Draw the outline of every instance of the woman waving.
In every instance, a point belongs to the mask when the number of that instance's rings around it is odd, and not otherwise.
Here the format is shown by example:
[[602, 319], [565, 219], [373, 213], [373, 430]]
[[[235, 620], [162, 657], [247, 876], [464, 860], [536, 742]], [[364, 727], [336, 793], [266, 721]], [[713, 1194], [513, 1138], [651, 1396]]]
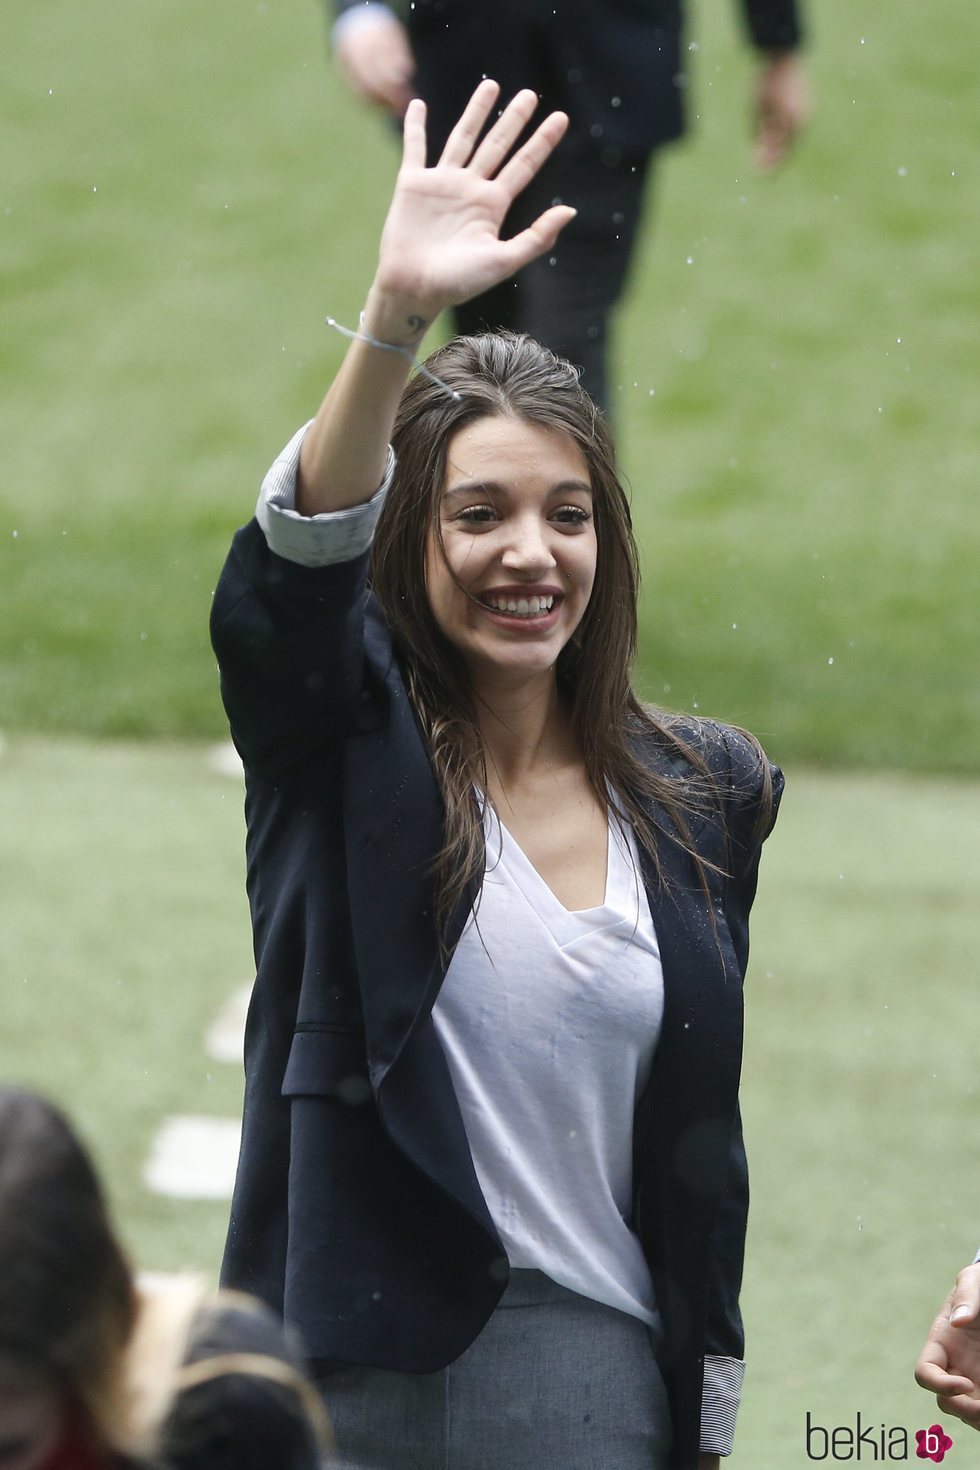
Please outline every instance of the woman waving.
[[779, 776], [745, 733], [648, 709], [631, 689], [638, 575], [628, 507], [605, 424], [568, 365], [525, 337], [491, 335], [453, 340], [408, 376], [428, 323], [548, 250], [573, 211], [556, 204], [515, 240], [498, 239], [509, 203], [561, 139], [565, 119], [554, 113], [519, 147], [536, 99], [520, 93], [487, 129], [498, 89], [480, 86], [435, 166], [425, 167], [424, 107], [413, 102], [406, 117], [404, 156], [360, 327], [314, 421], [296, 435], [268, 474], [255, 519], [237, 535], [215, 598], [213, 634], [232, 731], [246, 767], [249, 881], [258, 973], [247, 1027], [245, 1128], [223, 1276], [283, 1309], [317, 1363], [342, 1465], [584, 1470], [707, 1466], [729, 1450], [743, 1356], [738, 1296], [747, 1202], [738, 1116], [742, 982], [760, 846], [773, 823]]

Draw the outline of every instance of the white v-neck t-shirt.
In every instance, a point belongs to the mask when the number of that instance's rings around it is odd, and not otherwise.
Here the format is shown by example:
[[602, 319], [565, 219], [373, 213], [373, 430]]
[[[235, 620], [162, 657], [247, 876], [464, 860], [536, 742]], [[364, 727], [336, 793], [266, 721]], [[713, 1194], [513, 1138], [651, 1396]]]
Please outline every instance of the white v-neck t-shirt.
[[486, 869], [480, 902], [455, 951], [432, 1014], [448, 1062], [481, 1188], [512, 1268], [537, 1268], [562, 1286], [660, 1327], [652, 1285], [640, 1243], [631, 1229], [633, 1109], [649, 1072], [663, 1015], [663, 980], [657, 943], [631, 826], [610, 813], [605, 899], [597, 908], [569, 912], [557, 898], [489, 807], [485, 815]]

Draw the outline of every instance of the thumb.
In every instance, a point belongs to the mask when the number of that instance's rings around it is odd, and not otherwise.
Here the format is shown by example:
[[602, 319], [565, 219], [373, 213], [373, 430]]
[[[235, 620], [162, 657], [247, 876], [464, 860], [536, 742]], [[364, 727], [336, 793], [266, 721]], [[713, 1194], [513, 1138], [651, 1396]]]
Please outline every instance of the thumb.
[[516, 271], [554, 246], [561, 231], [578, 214], [574, 208], [564, 205], [556, 205], [549, 208], [526, 229], [508, 241], [502, 243], [509, 258], [510, 268]]
[[953, 1325], [964, 1326], [976, 1321], [980, 1313], [980, 1269], [975, 1265], [960, 1273], [953, 1291], [950, 1296], [949, 1319]]

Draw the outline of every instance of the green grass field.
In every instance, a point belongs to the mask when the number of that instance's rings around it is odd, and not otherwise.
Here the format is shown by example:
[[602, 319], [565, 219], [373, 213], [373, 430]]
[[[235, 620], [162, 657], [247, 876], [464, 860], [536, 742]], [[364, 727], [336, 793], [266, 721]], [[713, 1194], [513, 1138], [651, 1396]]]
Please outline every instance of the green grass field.
[[[797, 159], [778, 180], [755, 177], [746, 157], [748, 60], [728, 5], [700, 4], [692, 37], [694, 138], [659, 163], [648, 231], [619, 329], [615, 411], [646, 567], [640, 678], [649, 698], [746, 723], [790, 770], [789, 797], [768, 854], [754, 934], [744, 1092], [755, 1193], [745, 1299], [751, 1358], [734, 1467], [802, 1467], [806, 1410], [821, 1424], [931, 1424], [935, 1411], [911, 1380], [911, 1364], [931, 1311], [978, 1241], [975, 979], [980, 688], [976, 650], [976, 341], [980, 183], [975, 66], [980, 14], [967, 0], [948, 0], [942, 12], [859, 0], [811, 9], [815, 121]], [[148, 1266], [217, 1268], [227, 1206], [165, 1200], [146, 1191], [140, 1174], [159, 1121], [173, 1112], [233, 1117], [241, 1104], [239, 1069], [208, 1060], [202, 1035], [224, 999], [250, 977], [239, 787], [209, 770], [204, 742], [225, 734], [205, 621], [231, 529], [248, 515], [267, 462], [318, 400], [341, 349], [322, 317], [357, 318], [396, 157], [392, 137], [346, 98], [327, 64], [317, 6], [47, 4], [5, 14], [0, 152], [0, 597], [1, 1071], [65, 1100], [97, 1152], [133, 1254]]]
[[[650, 697], [736, 719], [758, 729], [785, 760], [975, 772], [980, 735], [973, 585], [978, 547], [972, 455], [980, 422], [975, 373], [980, 176], [973, 58], [980, 20], [969, 0], [950, 0], [940, 27], [928, 11], [868, 1], [813, 16], [814, 125], [793, 166], [778, 180], [754, 176], [745, 149], [748, 61], [727, 6], [703, 6], [694, 35], [695, 141], [664, 158], [619, 342], [616, 410], [648, 571], [641, 676]], [[39, 14], [25, 7], [5, 19], [6, 120], [0, 147], [0, 266], [3, 294], [0, 520], [0, 720], [7, 727], [117, 735], [218, 735], [222, 724], [204, 631], [210, 596], [231, 527], [248, 515], [264, 467], [297, 423], [315, 407], [342, 345], [321, 324], [326, 313], [354, 320], [367, 283], [396, 152], [385, 127], [350, 104], [325, 62], [322, 18], [314, 7], [71, 4], [55, 0]]]

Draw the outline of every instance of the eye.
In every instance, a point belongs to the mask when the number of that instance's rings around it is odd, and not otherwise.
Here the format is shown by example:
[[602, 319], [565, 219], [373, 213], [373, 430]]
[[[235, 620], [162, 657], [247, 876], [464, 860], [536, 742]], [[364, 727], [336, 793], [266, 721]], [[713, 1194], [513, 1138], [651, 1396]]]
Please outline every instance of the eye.
[[572, 505], [563, 505], [553, 512], [552, 519], [563, 525], [572, 526], [585, 526], [592, 518], [592, 512], [581, 507]]
[[478, 526], [491, 524], [498, 519], [497, 514], [493, 507], [488, 504], [478, 504], [461, 509], [451, 518], [454, 522], [469, 526]]

